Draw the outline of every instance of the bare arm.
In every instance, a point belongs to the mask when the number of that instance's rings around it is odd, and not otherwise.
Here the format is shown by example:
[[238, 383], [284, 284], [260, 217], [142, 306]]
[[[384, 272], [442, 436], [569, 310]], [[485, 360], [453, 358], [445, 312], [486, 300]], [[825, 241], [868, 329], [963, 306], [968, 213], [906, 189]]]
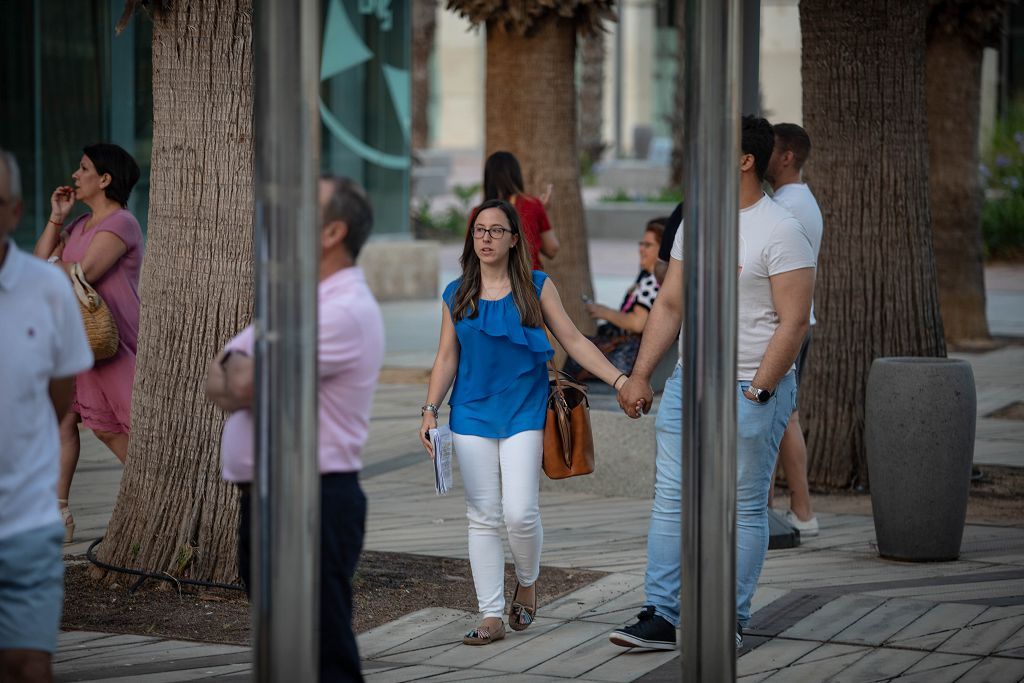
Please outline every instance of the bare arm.
[[546, 257], [550, 259], [554, 258], [557, 254], [560, 247], [560, 243], [553, 229], [547, 231], [540, 233], [540, 252]]
[[642, 306], [635, 306], [629, 313], [620, 311], [598, 304], [588, 304], [586, 308], [592, 317], [603, 319], [625, 331], [637, 334], [642, 334], [650, 312]]
[[[127, 252], [127, 246], [121, 238], [106, 230], [95, 235], [80, 263], [86, 280], [91, 283], [98, 281]], [[63, 263], [65, 270], [69, 271], [73, 263]]]
[[[427, 403], [440, 406], [451, 387], [456, 375], [460, 356], [460, 348], [450, 312], [446, 304], [442, 304], [442, 319], [441, 330], [438, 348], [432, 368], [428, 385], [427, 398]], [[437, 427], [437, 422], [431, 411], [424, 411], [419, 432], [420, 441], [429, 454], [433, 456], [430, 440], [426, 437], [428, 430]]]
[[50, 380], [48, 389], [51, 402], [55, 412], [58, 423], [63, 419], [71, 405], [74, 387], [74, 377], [68, 377], [66, 378], [57, 378]]
[[610, 363], [601, 351], [577, 329], [565, 311], [554, 283], [549, 279], [544, 283], [541, 295], [541, 307], [546, 324], [552, 333], [568, 354], [584, 368], [606, 383], [616, 388], [616, 381], [620, 386], [623, 382], [619, 379], [622, 373]]
[[66, 186], [58, 186], [51, 195], [51, 214], [33, 250], [33, 254], [38, 258], [47, 259], [54, 255], [60, 256], [63, 250], [62, 237], [63, 225], [75, 203], [73, 188]]
[[815, 268], [802, 268], [773, 276], [769, 278], [772, 292], [772, 298], [779, 317], [779, 324], [770, 340], [758, 370], [751, 383], [754, 387], [773, 390], [792, 366], [809, 327], [809, 315], [815, 280]]
[[669, 263], [664, 284], [660, 289], [645, 326], [640, 348], [630, 378], [619, 390], [618, 401], [625, 412], [632, 417], [639, 417], [641, 413], [636, 408], [641, 401], [644, 414], [650, 410], [653, 400], [653, 391], [650, 385], [650, 378], [660, 359], [677, 338], [680, 330], [683, 310], [682, 297], [682, 280], [683, 274], [681, 261], [673, 259]]
[[659, 285], [663, 285], [669, 266], [669, 264], [659, 259], [655, 262], [654, 275]]
[[231, 413], [252, 406], [254, 363], [251, 358], [237, 352], [232, 352], [225, 363], [224, 359], [226, 354], [222, 352], [209, 365], [204, 392], [211, 401], [225, 412]]

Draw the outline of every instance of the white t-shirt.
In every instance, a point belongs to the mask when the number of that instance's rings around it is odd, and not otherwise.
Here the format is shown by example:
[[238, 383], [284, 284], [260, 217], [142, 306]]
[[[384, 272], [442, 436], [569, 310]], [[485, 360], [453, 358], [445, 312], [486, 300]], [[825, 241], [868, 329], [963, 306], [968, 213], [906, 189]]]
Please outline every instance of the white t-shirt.
[[87, 342], [80, 312], [69, 280], [59, 268], [20, 251], [9, 240], [7, 254], [0, 268], [0, 434], [0, 540], [39, 527], [61, 522], [56, 496], [60, 450], [58, 425], [48, 391], [50, 379], [71, 377], [91, 367], [94, 358]]
[[[823, 233], [823, 218], [817, 202], [809, 187], [804, 183], [791, 183], [782, 186], [775, 191], [773, 199], [789, 211], [803, 226], [812, 246], [815, 260], [817, 262]], [[816, 321], [812, 302], [810, 317], [810, 324], [814, 325]]]
[[[802, 225], [785, 209], [765, 195], [755, 204], [739, 212], [739, 262], [738, 303], [737, 378], [740, 382], [752, 380], [757, 371], [771, 338], [778, 326], [779, 319], [772, 297], [770, 277], [801, 268], [815, 267], [816, 263], [811, 243]], [[676, 235], [671, 254], [672, 258], [682, 261], [682, 227]]]

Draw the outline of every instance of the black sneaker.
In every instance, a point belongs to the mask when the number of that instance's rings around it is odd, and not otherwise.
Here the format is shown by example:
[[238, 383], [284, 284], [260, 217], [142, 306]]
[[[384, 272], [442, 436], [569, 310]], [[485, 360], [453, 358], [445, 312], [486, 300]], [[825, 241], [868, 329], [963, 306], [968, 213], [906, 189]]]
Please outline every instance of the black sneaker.
[[638, 615], [636, 623], [616, 630], [609, 636], [610, 642], [616, 645], [630, 648], [635, 647], [660, 650], [676, 650], [676, 629], [671, 623], [656, 614], [654, 606], [645, 606]]
[[736, 630], [736, 650], [739, 651], [743, 646], [744, 639], [743, 636], [743, 630], [741, 624], [737, 621]]

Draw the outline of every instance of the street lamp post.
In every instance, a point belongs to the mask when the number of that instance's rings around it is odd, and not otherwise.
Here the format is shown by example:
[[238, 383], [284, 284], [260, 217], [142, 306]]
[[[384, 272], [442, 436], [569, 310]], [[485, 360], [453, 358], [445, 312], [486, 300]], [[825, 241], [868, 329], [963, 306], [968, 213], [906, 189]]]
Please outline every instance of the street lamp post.
[[682, 529], [681, 659], [683, 681], [735, 681], [735, 646], [736, 348], [738, 240], [738, 145], [742, 24], [741, 0], [688, 0], [686, 4], [686, 144], [685, 215], [683, 240], [684, 268], [683, 376]]
[[319, 518], [320, 482], [317, 452], [317, 336], [319, 120], [317, 110], [319, 78], [319, 3], [314, 0], [287, 2], [257, 0], [254, 14], [256, 313], [255, 406], [256, 479], [253, 490], [253, 580], [252, 593], [254, 677], [255, 681], [318, 681], [319, 579]]

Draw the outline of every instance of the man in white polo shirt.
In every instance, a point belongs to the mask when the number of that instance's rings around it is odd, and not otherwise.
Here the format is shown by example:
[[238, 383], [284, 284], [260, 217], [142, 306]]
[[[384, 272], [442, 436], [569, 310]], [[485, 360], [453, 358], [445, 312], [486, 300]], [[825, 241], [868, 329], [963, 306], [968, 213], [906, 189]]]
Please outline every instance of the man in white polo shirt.
[[[801, 181], [802, 168], [811, 151], [811, 141], [802, 126], [790, 123], [781, 123], [773, 126], [775, 136], [774, 149], [765, 174], [765, 180], [772, 185], [775, 201], [789, 211], [802, 225], [811, 243], [816, 261], [818, 257], [823, 231], [823, 218], [817, 202], [808, 185]], [[816, 536], [819, 532], [819, 523], [812, 511], [807, 478], [807, 450], [799, 419], [798, 408], [795, 407], [781, 442], [778, 465], [785, 473], [790, 495], [790, 509], [786, 514], [786, 521], [804, 536]], [[815, 323], [813, 302], [810, 313], [810, 327], [797, 357], [795, 378], [799, 389]]]
[[91, 367], [93, 362], [78, 306], [66, 276], [60, 269], [19, 250], [9, 238], [22, 214], [20, 173], [14, 155], [0, 148], [0, 350], [0, 555], [0, 681], [51, 681], [51, 657], [56, 648], [63, 598], [63, 523], [53, 498], [58, 476], [60, 445], [57, 424], [71, 403], [74, 375]]

